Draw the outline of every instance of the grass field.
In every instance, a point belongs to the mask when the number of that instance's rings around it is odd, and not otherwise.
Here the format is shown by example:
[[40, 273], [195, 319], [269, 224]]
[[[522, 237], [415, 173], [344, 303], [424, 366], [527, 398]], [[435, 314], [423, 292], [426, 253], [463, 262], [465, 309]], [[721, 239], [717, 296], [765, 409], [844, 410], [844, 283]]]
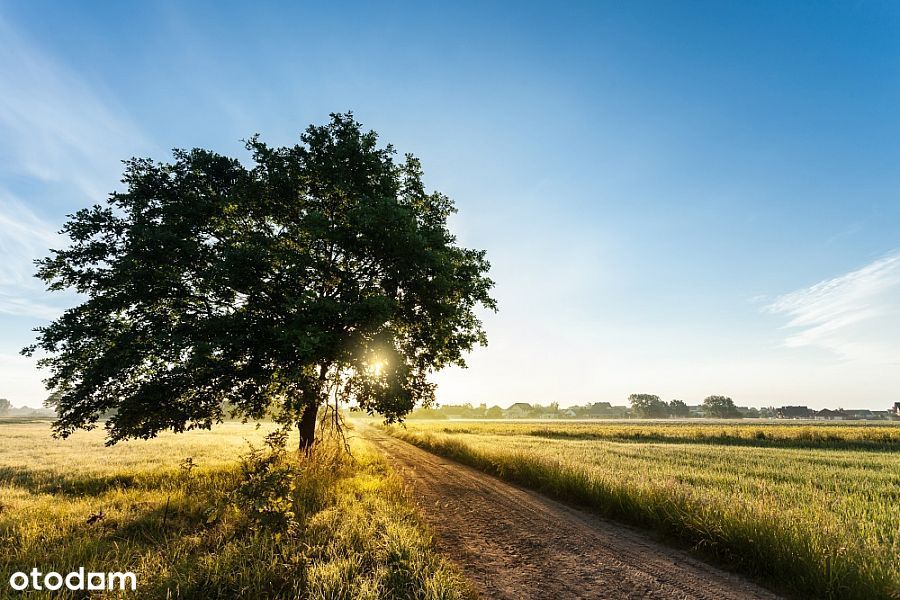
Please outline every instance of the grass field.
[[[229, 422], [212, 431], [163, 436], [148, 442], [129, 442], [106, 449], [100, 432], [79, 433], [67, 441], [51, 440], [47, 421], [0, 421], [0, 597], [22, 597], [8, 585], [10, 574], [38, 567], [42, 572], [101, 571], [134, 571], [139, 591], [120, 594], [132, 598], [397, 598], [448, 599], [471, 595], [461, 577], [434, 551], [399, 481], [380, 457], [356, 440], [351, 460], [327, 444], [312, 458], [300, 459], [292, 452], [269, 462], [261, 452], [243, 466], [238, 456], [248, 454], [248, 441], [259, 447], [271, 426], [260, 429]], [[61, 592], [30, 592], [28, 598], [61, 597]], [[241, 474], [253, 464], [266, 466], [245, 479]]]
[[462, 461], [505, 478], [567, 500], [590, 506], [599, 513], [660, 531], [792, 595], [815, 598], [900, 598], [900, 427], [895, 425], [775, 424], [720, 422], [607, 422], [599, 423], [533, 422], [418, 421], [390, 428], [391, 433], [419, 446]]

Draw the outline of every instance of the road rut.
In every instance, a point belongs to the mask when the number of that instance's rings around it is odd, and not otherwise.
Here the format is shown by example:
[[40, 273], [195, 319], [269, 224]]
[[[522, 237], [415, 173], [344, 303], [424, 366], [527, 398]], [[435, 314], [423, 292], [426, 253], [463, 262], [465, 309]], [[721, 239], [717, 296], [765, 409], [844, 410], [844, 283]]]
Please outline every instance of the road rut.
[[425, 520], [433, 532], [437, 548], [459, 565], [484, 598], [511, 599], [711, 599], [774, 599], [778, 596], [744, 579], [707, 564], [682, 551], [662, 545], [641, 532], [557, 502], [448, 459], [427, 452], [367, 425], [358, 425], [356, 431], [382, 452], [411, 488]]

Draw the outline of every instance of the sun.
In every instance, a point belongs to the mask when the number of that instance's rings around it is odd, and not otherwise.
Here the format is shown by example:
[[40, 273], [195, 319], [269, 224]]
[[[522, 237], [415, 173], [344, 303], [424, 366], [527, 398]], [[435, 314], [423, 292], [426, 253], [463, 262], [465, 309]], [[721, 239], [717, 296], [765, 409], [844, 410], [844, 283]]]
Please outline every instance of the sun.
[[387, 365], [387, 361], [380, 359], [376, 359], [369, 362], [367, 369], [368, 373], [372, 376], [376, 377], [380, 377], [384, 372]]

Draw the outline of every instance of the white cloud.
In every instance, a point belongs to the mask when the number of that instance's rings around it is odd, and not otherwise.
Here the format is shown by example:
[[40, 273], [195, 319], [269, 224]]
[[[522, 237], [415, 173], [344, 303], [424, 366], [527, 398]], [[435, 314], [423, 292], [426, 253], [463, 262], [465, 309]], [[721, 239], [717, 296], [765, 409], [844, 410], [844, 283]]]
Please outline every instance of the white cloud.
[[0, 343], [0, 394], [17, 404], [25, 402], [36, 407], [45, 394], [34, 361], [16, 356], [24, 341], [32, 338], [31, 329], [42, 320], [53, 319], [78, 299], [73, 293], [46, 293], [43, 283], [34, 278], [34, 260], [46, 256], [51, 248], [62, 248], [66, 242], [55, 233], [66, 214], [102, 200], [119, 185], [123, 157], [152, 154], [154, 148], [105, 89], [56, 60], [0, 16], [0, 315], [13, 315], [15, 319], [5, 318]]
[[117, 182], [121, 166], [119, 161], [135, 153], [136, 148], [146, 145], [136, 126], [107, 100], [102, 99], [84, 80], [58, 65], [6, 23], [0, 19], [0, 144], [0, 179], [12, 176], [29, 178], [44, 182], [60, 182], [95, 201], [105, 197], [109, 185]]
[[900, 251], [879, 259], [857, 270], [781, 296], [765, 308], [772, 313], [786, 315], [791, 318], [785, 327], [797, 330], [784, 341], [788, 347], [812, 346], [828, 350], [846, 360], [875, 364], [894, 364], [900, 362]]
[[[47, 255], [50, 248], [61, 248], [66, 242], [55, 233], [65, 214], [83, 206], [101, 201], [117, 185], [121, 171], [121, 160], [148, 148], [146, 140], [125, 114], [80, 76], [60, 65], [0, 18], [0, 257], [0, 313], [50, 320], [61, 312], [60, 307], [72, 303], [71, 295], [46, 293], [43, 284], [34, 278], [34, 260]], [[52, 222], [41, 216], [52, 212], [55, 216]]]
[[34, 277], [36, 269], [34, 261], [49, 254], [49, 249], [62, 247], [65, 243], [62, 237], [56, 234], [53, 226], [40, 218], [21, 202], [6, 194], [0, 188], [0, 255], [3, 259], [0, 263], [0, 313], [51, 320], [60, 314], [62, 306], [71, 302], [72, 294], [49, 294], [45, 292], [43, 283]]

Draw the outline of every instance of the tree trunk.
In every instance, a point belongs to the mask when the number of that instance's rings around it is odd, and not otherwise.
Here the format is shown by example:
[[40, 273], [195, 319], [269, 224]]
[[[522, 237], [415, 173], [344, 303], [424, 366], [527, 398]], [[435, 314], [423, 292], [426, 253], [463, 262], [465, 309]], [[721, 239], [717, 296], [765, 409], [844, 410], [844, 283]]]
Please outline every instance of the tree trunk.
[[314, 403], [306, 406], [298, 423], [299, 438], [299, 450], [308, 453], [312, 446], [315, 440], [315, 432], [318, 408], [318, 403]]

